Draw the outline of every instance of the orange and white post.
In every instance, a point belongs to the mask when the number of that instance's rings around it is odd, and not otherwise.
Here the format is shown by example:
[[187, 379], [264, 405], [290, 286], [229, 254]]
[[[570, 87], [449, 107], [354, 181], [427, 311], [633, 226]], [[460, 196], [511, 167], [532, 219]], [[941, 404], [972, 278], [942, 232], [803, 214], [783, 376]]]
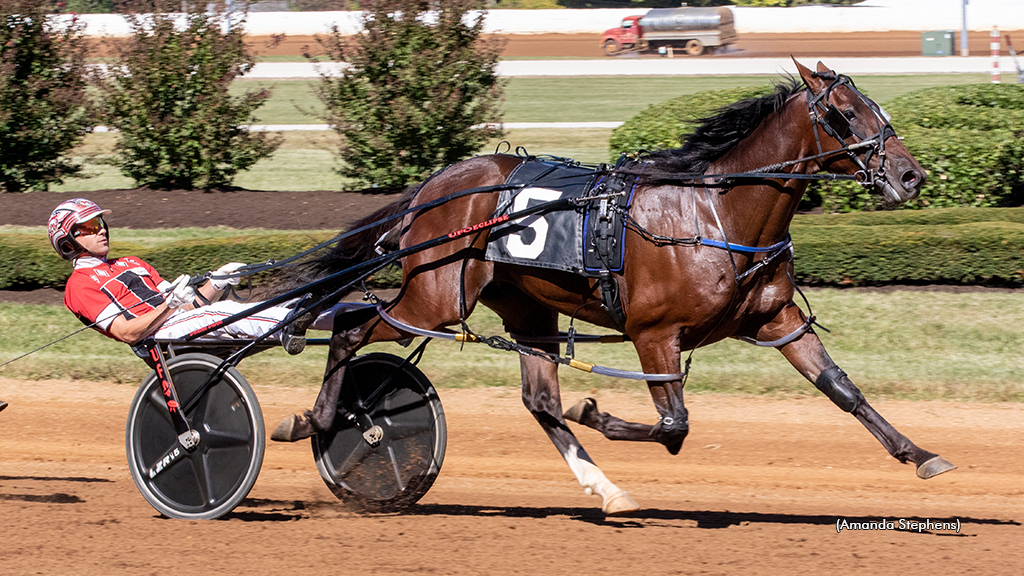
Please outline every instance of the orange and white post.
[[990, 50], [992, 62], [991, 83], [1000, 83], [1001, 79], [1000, 66], [1000, 61], [1001, 39], [997, 28], [994, 26], [990, 33]]

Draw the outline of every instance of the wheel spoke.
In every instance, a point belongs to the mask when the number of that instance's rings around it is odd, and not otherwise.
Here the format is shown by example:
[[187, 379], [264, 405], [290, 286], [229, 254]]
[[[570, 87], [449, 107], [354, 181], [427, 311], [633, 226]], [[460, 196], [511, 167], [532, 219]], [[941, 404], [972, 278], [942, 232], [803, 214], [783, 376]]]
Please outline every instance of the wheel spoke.
[[368, 456], [373, 452], [372, 448], [364, 441], [359, 441], [353, 448], [350, 454], [346, 457], [344, 461], [334, 468], [335, 482], [339, 481], [362, 462]]
[[202, 428], [207, 419], [207, 410], [211, 395], [210, 389], [207, 389], [202, 396], [195, 401], [195, 404], [190, 413], [185, 415], [189, 418], [190, 424], [193, 428]]
[[190, 456], [195, 474], [197, 486], [201, 495], [204, 508], [211, 504], [213, 489], [213, 484], [211, 476], [211, 470], [207, 458], [207, 453], [203, 450], [198, 450]]
[[386, 402], [379, 402], [373, 411], [374, 416], [388, 416], [393, 417], [399, 415], [425, 407], [428, 402], [426, 397], [413, 394], [407, 392], [402, 394], [393, 394], [386, 398]]
[[392, 421], [388, 420], [387, 431], [387, 435], [391, 441], [394, 441], [426, 433], [431, 433], [433, 430], [433, 423], [428, 420], [414, 420]]
[[226, 432], [214, 430], [207, 430], [200, 433], [201, 439], [210, 449], [239, 446], [246, 446], [250, 445], [252, 438], [252, 433], [240, 433]]
[[407, 484], [402, 478], [402, 476], [399, 463], [393, 448], [390, 444], [387, 450], [394, 474], [398, 493], [404, 491]]
[[[158, 455], [154, 461], [150, 462], [139, 462], [142, 474], [147, 473], [150, 469], [166, 455], [170, 453], [175, 447], [180, 447], [180, 446], [176, 438], [167, 444], [166, 448], [160, 450], [154, 451]], [[161, 473], [170, 469], [168, 466], [160, 471]]]

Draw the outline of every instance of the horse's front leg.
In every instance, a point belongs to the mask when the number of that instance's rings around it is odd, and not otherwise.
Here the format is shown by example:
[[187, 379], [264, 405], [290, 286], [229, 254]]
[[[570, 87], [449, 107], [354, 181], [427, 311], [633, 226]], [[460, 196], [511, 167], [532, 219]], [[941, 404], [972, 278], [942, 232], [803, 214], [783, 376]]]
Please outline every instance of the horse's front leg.
[[[917, 475], [924, 480], [954, 469], [954, 465], [937, 455], [920, 448], [899, 432], [870, 406], [860, 391], [831, 359], [817, 335], [812, 330], [793, 341], [778, 348], [790, 363], [834, 403], [844, 411], [852, 414], [875, 436], [891, 455], [903, 463], [912, 462], [916, 465]], [[760, 339], [775, 339], [791, 333], [804, 323], [804, 317], [795, 304], [790, 303], [774, 322], [762, 328], [759, 334]]]

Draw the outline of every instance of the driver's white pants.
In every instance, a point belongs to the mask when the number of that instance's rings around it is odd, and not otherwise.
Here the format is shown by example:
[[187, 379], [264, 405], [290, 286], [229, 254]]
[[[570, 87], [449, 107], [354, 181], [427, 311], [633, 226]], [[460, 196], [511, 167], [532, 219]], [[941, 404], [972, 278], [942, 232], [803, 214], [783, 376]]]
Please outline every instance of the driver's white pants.
[[[253, 307], [259, 303], [243, 303], [225, 300], [187, 311], [180, 311], [170, 316], [153, 336], [158, 339], [178, 339]], [[249, 339], [259, 337], [272, 330], [290, 313], [292, 309], [279, 306], [274, 306], [214, 330], [202, 337], [223, 339], [238, 338]], [[280, 332], [269, 338], [279, 342]]]
[[[176, 312], [162, 325], [153, 336], [158, 339], [179, 339], [259, 304], [259, 302], [251, 303], [243, 303], [226, 300], [192, 310]], [[280, 306], [275, 306], [216, 329], [201, 338], [222, 339], [240, 338], [245, 339], [256, 338], [272, 330], [290, 313], [292, 309]], [[368, 305], [364, 304], [342, 302], [322, 312], [309, 329], [332, 331], [335, 313]], [[268, 339], [279, 342], [280, 331]]]

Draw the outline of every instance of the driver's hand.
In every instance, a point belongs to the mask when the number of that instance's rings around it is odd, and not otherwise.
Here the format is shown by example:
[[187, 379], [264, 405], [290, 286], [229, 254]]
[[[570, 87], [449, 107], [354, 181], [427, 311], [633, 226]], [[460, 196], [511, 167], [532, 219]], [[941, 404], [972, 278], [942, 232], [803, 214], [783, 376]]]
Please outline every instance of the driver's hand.
[[189, 285], [190, 276], [184, 273], [174, 281], [170, 292], [167, 296], [165, 302], [170, 309], [176, 309], [184, 305], [192, 303], [195, 298], [195, 289]]
[[246, 267], [246, 263], [239, 263], [235, 262], [226, 264], [221, 267], [212, 273], [211, 280], [212, 286], [217, 290], [222, 290], [229, 285], [234, 286], [240, 282], [241, 276], [234, 273], [241, 268]]

